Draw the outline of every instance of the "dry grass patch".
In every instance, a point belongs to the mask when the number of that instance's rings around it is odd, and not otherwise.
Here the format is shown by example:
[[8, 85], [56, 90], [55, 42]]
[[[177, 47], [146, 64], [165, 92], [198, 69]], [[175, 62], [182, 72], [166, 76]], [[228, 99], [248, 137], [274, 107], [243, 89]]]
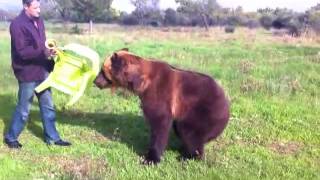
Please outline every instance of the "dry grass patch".
[[241, 60], [238, 65], [238, 68], [241, 73], [246, 74], [250, 72], [255, 66], [256, 65], [252, 62], [248, 60]]
[[55, 178], [61, 176], [72, 179], [79, 179], [83, 180], [96, 179], [105, 179], [107, 173], [109, 177], [111, 173], [112, 174], [115, 175], [114, 174], [111, 170], [111, 169], [108, 165], [105, 159], [101, 158], [98, 158], [94, 159], [87, 156], [78, 157], [78, 158], [73, 157], [59, 156], [49, 156], [45, 157], [40, 157], [40, 161], [45, 162], [56, 167], [60, 171], [58, 172], [53, 172], [47, 173], [51, 178]]
[[296, 142], [274, 142], [266, 146], [274, 152], [283, 155], [292, 155], [296, 154], [303, 148], [303, 144]]
[[249, 77], [245, 79], [241, 82], [240, 88], [241, 92], [246, 93], [258, 91], [263, 88], [263, 82], [261, 82], [258, 80], [252, 77]]
[[317, 53], [319, 54], [309, 57], [311, 58], [308, 58], [309, 61], [316, 64], [320, 64], [320, 52]]

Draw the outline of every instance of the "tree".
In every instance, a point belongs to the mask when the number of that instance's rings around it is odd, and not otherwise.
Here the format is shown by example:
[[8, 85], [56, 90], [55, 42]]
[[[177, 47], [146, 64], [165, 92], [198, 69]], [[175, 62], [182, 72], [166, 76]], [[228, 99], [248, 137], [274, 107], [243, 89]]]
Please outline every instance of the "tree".
[[84, 22], [89, 22], [90, 24], [90, 34], [92, 31], [92, 25], [93, 21], [107, 21], [111, 19], [112, 17], [112, 12], [110, 7], [111, 7], [112, 0], [71, 0], [71, 1], [73, 5], [73, 11], [75, 11], [75, 15], [78, 20]]
[[216, 10], [220, 8], [220, 7], [216, 1], [217, 0], [176, 0], [176, 1], [179, 5], [177, 11], [186, 15], [190, 18], [195, 18], [195, 16], [200, 17], [200, 18], [208, 31], [208, 17], [211, 17]]
[[135, 6], [135, 10], [131, 13], [134, 15], [138, 18], [140, 26], [141, 25], [145, 24], [144, 23], [144, 17], [146, 13], [146, 8], [147, 0], [131, 0], [131, 3]]
[[113, 0], [44, 0], [51, 3], [59, 13], [64, 22], [71, 20], [77, 22], [90, 22], [90, 32], [92, 32], [92, 22], [95, 21], [105, 22], [110, 21], [113, 17], [115, 13], [115, 11], [114, 10], [110, 8], [112, 1]]
[[272, 14], [274, 10], [270, 8], [265, 8], [263, 9], [261, 8], [257, 10], [257, 12], [263, 15], [268, 15]]
[[56, 8], [56, 9], [59, 13], [63, 21], [66, 22], [70, 20], [71, 14], [73, 8], [73, 4], [72, 1], [68, 0], [48, 0], [52, 5], [52, 6]]
[[150, 24], [153, 25], [157, 25], [161, 22], [163, 18], [159, 7], [159, 0], [131, 0], [131, 3], [135, 6], [135, 10], [132, 13], [132, 15], [136, 16], [139, 20], [139, 24], [142, 25]]
[[138, 25], [139, 23], [139, 21], [137, 17], [131, 14], [127, 14], [126, 12], [122, 12], [120, 15], [120, 18], [119, 19], [121, 24], [126, 25]]
[[105, 20], [105, 16], [109, 17], [110, 19], [111, 7], [112, 0], [71, 0], [71, 1], [73, 5], [73, 11], [77, 12], [76, 13], [77, 18], [81, 21], [87, 21], [85, 22], [92, 21], [100, 21]]
[[174, 9], [170, 8], [169, 8], [165, 10], [165, 16], [164, 21], [166, 22], [163, 22], [167, 25], [177, 25], [177, 13]]
[[320, 3], [316, 5], [317, 6], [312, 7], [306, 12], [306, 16], [307, 22], [310, 26], [316, 33], [320, 34]]
[[273, 21], [272, 17], [271, 17], [267, 15], [263, 15], [259, 20], [261, 25], [266, 29], [269, 30], [272, 26]]

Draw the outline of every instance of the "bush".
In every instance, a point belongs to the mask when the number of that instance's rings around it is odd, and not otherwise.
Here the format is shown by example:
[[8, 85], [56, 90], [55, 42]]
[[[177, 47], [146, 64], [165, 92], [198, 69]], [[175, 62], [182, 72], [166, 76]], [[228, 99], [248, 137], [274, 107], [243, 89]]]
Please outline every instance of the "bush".
[[242, 24], [242, 20], [241, 17], [237, 16], [231, 16], [227, 18], [227, 24], [231, 26], [241, 25]]
[[225, 32], [228, 33], [234, 33], [235, 29], [235, 26], [229, 25], [227, 26], [225, 26]]
[[287, 22], [282, 21], [279, 19], [277, 19], [272, 22], [272, 27], [277, 29], [281, 29], [286, 27], [287, 26]]
[[278, 29], [287, 29], [289, 34], [292, 36], [297, 37], [301, 35], [302, 27], [303, 29], [303, 24], [296, 15], [292, 17], [282, 18], [278, 18], [272, 22], [272, 27]]
[[120, 23], [124, 25], [138, 25], [139, 23], [139, 21], [137, 17], [133, 15], [126, 15], [121, 17], [120, 18]]
[[272, 18], [272, 17], [265, 15], [261, 17], [259, 21], [260, 21], [260, 23], [264, 28], [269, 30], [272, 26], [273, 19]]
[[314, 21], [311, 26], [312, 29], [318, 34], [320, 34], [320, 19], [319, 19], [315, 21]]
[[313, 30], [318, 34], [320, 34], [320, 10], [319, 12], [315, 12], [311, 14], [309, 20], [310, 18], [310, 25]]
[[257, 28], [261, 25], [260, 24], [258, 20], [249, 20], [246, 25], [246, 27], [251, 28], [249, 29]]
[[178, 13], [177, 16], [177, 24], [183, 26], [190, 26], [191, 24], [191, 20], [187, 17], [180, 13]]
[[167, 25], [177, 25], [177, 14], [175, 10], [170, 8], [168, 8], [165, 12], [164, 23]]
[[302, 31], [303, 26], [304, 25], [297, 20], [299, 19], [293, 19], [288, 23], [287, 28], [289, 31], [290, 35], [296, 37], [300, 36]]
[[158, 27], [162, 25], [161, 22], [157, 21], [152, 21], [152, 20], [148, 22], [147, 21], [147, 25], [150, 25], [154, 27]]

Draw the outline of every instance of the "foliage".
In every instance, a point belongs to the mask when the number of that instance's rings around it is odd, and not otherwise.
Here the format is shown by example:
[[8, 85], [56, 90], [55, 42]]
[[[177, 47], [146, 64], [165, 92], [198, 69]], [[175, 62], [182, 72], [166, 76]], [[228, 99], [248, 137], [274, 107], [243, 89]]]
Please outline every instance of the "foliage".
[[165, 11], [164, 24], [167, 25], [177, 25], [178, 18], [177, 17], [177, 13], [174, 9], [170, 8], [166, 9]]
[[54, 18], [55, 15], [58, 11], [58, 13], [63, 21], [69, 21], [71, 17], [73, 8], [74, 7], [72, 1], [68, 0], [49, 0], [46, 2], [44, 2], [45, 4], [42, 3], [42, 7], [46, 7], [45, 8], [43, 11], [45, 12], [45, 15], [43, 15], [49, 17], [47, 18], [48, 20], [51, 15], [51, 18]]
[[284, 8], [279, 8], [273, 9], [267, 8], [265, 9], [259, 9], [258, 12], [262, 14], [261, 15], [260, 21], [262, 26], [267, 29], [273, 28], [280, 29], [287, 29], [289, 34], [293, 36], [300, 36], [301, 32], [304, 31], [307, 22], [305, 14], [301, 13], [298, 13], [288, 9]]
[[210, 19], [210, 18], [214, 11], [215, 11], [220, 8], [220, 7], [216, 1], [217, 0], [176, 0], [177, 3], [179, 3], [179, 7], [177, 8], [177, 12], [178, 12], [190, 19], [191, 25], [194, 26], [198, 25], [207, 27], [209, 24], [208, 19]]
[[123, 12], [123, 14], [122, 12], [120, 16], [119, 20], [120, 18], [120, 23], [124, 25], [137, 25], [139, 24], [139, 20], [138, 17], [132, 15], [128, 15], [128, 14]]
[[264, 27], [266, 29], [270, 29], [272, 26], [273, 21], [272, 17], [265, 15], [260, 18], [260, 22], [263, 28]]
[[225, 32], [228, 33], [234, 33], [235, 29], [235, 26], [229, 25], [228, 24], [225, 28]]
[[107, 22], [111, 20], [112, 16], [110, 7], [112, 2], [112, 0], [70, 0], [73, 4], [73, 11], [75, 11], [75, 13], [74, 18], [75, 18], [80, 22], [87, 22], [91, 20], [94, 21], [102, 21]]
[[163, 17], [160, 10], [159, 5], [159, 0], [131, 0], [132, 4], [135, 6], [135, 10], [132, 12], [132, 16], [139, 20], [139, 24], [142, 25], [153, 25], [155, 24], [160, 25], [163, 21]]
[[308, 19], [308, 21], [312, 29], [314, 29], [319, 35], [320, 33], [320, 3], [315, 6], [310, 8], [311, 9], [306, 12], [306, 15]]
[[113, 19], [115, 15], [115, 11], [111, 9], [110, 5], [111, 7], [112, 0], [49, 0], [46, 4], [50, 3], [51, 8], [45, 10], [46, 14], [52, 15], [58, 12], [60, 16], [63, 21], [68, 21], [70, 20], [76, 22], [89, 22], [90, 20], [100, 22], [109, 22]]

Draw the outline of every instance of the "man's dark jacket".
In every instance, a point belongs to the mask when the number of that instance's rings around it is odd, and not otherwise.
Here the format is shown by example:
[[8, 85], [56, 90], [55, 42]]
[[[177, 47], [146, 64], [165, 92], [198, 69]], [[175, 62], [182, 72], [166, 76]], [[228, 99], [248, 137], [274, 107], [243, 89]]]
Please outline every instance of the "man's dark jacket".
[[[29, 18], [23, 10], [18, 17], [14, 19], [10, 25], [11, 45], [11, 50], [12, 66], [15, 75], [19, 82], [41, 81], [45, 79], [49, 71], [51, 71], [53, 67], [53, 61], [48, 60], [46, 56], [45, 49], [45, 39], [46, 41], [45, 29], [43, 19], [39, 18]], [[35, 24], [36, 21], [37, 27]]]

